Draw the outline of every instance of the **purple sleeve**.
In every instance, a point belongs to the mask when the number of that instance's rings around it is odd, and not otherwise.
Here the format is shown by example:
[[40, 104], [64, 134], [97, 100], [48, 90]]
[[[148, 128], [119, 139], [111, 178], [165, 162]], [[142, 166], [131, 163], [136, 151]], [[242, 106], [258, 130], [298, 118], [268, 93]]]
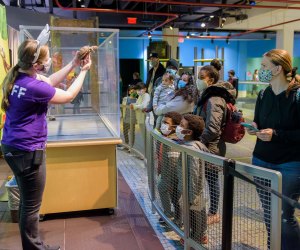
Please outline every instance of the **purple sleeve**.
[[33, 99], [38, 103], [47, 103], [52, 99], [55, 94], [56, 91], [54, 87], [53, 87], [47, 83], [42, 81], [36, 81], [35, 84], [33, 94]]

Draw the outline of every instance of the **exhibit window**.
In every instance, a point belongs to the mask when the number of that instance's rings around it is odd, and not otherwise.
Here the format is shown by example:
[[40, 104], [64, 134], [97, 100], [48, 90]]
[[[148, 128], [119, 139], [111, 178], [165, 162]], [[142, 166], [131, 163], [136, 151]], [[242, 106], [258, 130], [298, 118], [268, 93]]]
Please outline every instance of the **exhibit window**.
[[[105, 139], [120, 138], [119, 79], [119, 57], [118, 40], [119, 31], [114, 29], [83, 28], [61, 27], [50, 27], [51, 36], [49, 44], [52, 63], [50, 74], [59, 70], [72, 60], [77, 50], [84, 46], [96, 46], [91, 54], [92, 62], [92, 66], [85, 79], [81, 90], [71, 103], [55, 105], [49, 105], [47, 117], [48, 123], [48, 141], [61, 141], [84, 140]], [[32, 26], [20, 26], [21, 39], [31, 38], [36, 39], [39, 34], [44, 27]], [[76, 78], [80, 70], [79, 66], [78, 68], [70, 72], [65, 80], [58, 87], [66, 90]]]

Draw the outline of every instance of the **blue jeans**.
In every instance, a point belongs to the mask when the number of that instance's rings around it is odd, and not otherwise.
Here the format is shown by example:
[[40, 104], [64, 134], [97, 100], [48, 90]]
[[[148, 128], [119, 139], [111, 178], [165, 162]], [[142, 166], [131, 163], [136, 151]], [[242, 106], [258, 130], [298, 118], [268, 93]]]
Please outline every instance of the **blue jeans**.
[[[252, 164], [265, 168], [281, 172], [282, 176], [282, 193], [286, 196], [297, 201], [300, 196], [300, 162], [291, 162], [280, 164], [274, 164], [263, 161], [253, 156]], [[281, 245], [281, 250], [294, 250], [299, 249], [300, 245], [300, 228], [297, 220], [294, 215], [295, 209], [283, 200], [282, 203], [282, 222]], [[260, 197], [264, 211], [269, 211], [271, 206], [270, 201], [270, 193], [259, 189], [258, 193]], [[264, 217], [266, 223], [270, 223], [270, 216], [265, 213]], [[268, 237], [270, 233], [268, 229]], [[266, 199], [267, 195], [269, 198]]]

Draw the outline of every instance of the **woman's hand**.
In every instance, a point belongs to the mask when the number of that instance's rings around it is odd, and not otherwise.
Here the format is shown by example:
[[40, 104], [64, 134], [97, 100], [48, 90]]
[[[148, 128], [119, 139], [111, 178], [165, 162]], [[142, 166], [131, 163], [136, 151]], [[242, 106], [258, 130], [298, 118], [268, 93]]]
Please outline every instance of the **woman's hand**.
[[81, 60], [79, 58], [79, 54], [78, 56], [79, 52], [80, 51], [76, 51], [75, 55], [72, 61], [72, 67], [77, 67], [81, 65]]
[[[248, 128], [246, 128], [248, 134], [251, 135], [257, 135], [255, 131]], [[256, 123], [254, 122], [252, 122], [251, 125], [256, 128], [258, 127]]]
[[273, 133], [273, 129], [267, 128], [269, 129], [265, 129], [258, 131], [260, 132], [256, 132], [257, 137], [261, 140], [264, 141], [271, 141]]
[[92, 62], [90, 56], [91, 55], [87, 56], [84, 60], [81, 60], [81, 71], [86, 71], [90, 69]]

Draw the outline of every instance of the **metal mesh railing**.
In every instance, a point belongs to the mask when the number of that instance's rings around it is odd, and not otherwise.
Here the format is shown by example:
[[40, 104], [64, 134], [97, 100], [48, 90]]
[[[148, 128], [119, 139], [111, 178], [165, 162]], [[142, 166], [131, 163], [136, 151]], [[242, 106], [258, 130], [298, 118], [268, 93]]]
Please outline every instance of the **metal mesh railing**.
[[[198, 151], [185, 147], [163, 137], [156, 132], [148, 128], [146, 146], [150, 196], [152, 200], [154, 210], [160, 214], [161, 218], [160, 222], [165, 223], [178, 234], [186, 249], [192, 248], [197, 249], [229, 249], [224, 246], [230, 241], [231, 249], [280, 249], [280, 235], [281, 207], [279, 199], [268, 194], [248, 182], [232, 176], [233, 182], [231, 209], [226, 204], [227, 199], [230, 199], [224, 191], [225, 182], [228, 182], [228, 178], [224, 173], [225, 158]], [[261, 183], [274, 189], [281, 192], [281, 175], [274, 171], [267, 170], [248, 164], [239, 163], [235, 165], [237, 171], [255, 180], [259, 179]], [[228, 210], [232, 210], [232, 227], [227, 226], [231, 223], [227, 218]]]
[[[160, 223], [166, 223], [179, 237], [185, 248], [204, 249], [280, 249], [281, 219], [281, 203], [278, 198], [246, 181], [236, 177], [232, 173], [226, 174], [228, 159], [188, 148], [162, 136], [147, 123], [139, 123], [137, 117], [139, 112], [145, 118], [144, 112], [132, 110], [125, 105], [129, 112], [129, 122], [128, 139], [124, 137], [125, 143], [131, 154], [144, 155], [147, 159], [148, 183], [154, 213], [158, 212], [161, 218]], [[238, 162], [233, 164], [236, 170], [251, 179], [281, 193], [281, 175], [277, 172]], [[232, 192], [227, 188], [230, 183]]]

